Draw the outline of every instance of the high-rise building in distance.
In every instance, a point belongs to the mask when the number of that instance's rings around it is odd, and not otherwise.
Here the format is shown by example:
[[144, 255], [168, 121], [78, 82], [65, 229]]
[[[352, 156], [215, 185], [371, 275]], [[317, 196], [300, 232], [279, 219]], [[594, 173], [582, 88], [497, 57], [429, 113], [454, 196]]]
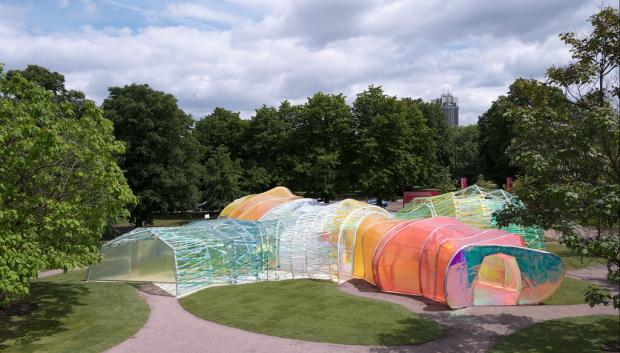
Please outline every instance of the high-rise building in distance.
[[436, 102], [441, 105], [443, 112], [444, 118], [446, 122], [449, 126], [458, 126], [458, 119], [459, 115], [458, 113], [459, 109], [458, 104], [458, 98], [449, 93], [440, 95], [442, 96], [436, 99]]

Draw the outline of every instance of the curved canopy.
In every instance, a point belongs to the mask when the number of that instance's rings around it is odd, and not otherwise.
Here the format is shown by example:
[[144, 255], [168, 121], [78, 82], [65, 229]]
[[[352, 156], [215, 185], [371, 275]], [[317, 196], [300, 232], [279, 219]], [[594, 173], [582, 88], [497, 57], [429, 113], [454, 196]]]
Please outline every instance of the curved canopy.
[[[213, 284], [232, 283], [306, 277], [343, 281], [353, 278], [361, 278], [377, 286], [379, 290], [424, 296], [456, 308], [474, 305], [510, 305], [538, 303], [550, 295], [560, 286], [564, 270], [559, 257], [547, 252], [526, 248], [521, 235], [493, 228], [476, 229], [454, 218], [442, 217], [408, 220], [396, 219], [382, 208], [351, 199], [325, 204], [295, 196], [287, 188], [277, 188], [267, 192], [238, 199], [225, 208], [220, 220], [194, 222], [182, 227], [160, 228], [139, 228], [107, 243], [102, 247], [103, 261], [89, 270], [89, 280], [153, 281], [166, 288], [166, 283], [174, 288], [168, 290], [179, 297]], [[454, 203], [456, 211], [463, 215], [468, 202]], [[434, 200], [424, 209], [436, 212]], [[470, 202], [478, 207], [482, 202]]]
[[[367, 267], [363, 277], [385, 291], [421, 295], [434, 300], [448, 303], [452, 308], [480, 304], [500, 304], [509, 305], [524, 304], [541, 301], [554, 292], [560, 284], [563, 276], [563, 266], [558, 256], [549, 253], [536, 251], [525, 248], [522, 239], [519, 235], [496, 229], [479, 230], [471, 227], [453, 218], [438, 217], [434, 218], [404, 222], [395, 225], [380, 239], [372, 255], [372, 265]], [[463, 256], [471, 258], [470, 261], [463, 260]], [[484, 267], [483, 261], [490, 263]]]
[[284, 187], [277, 187], [263, 193], [254, 195], [249, 195], [234, 201], [225, 208], [220, 214], [220, 218], [232, 218], [244, 220], [258, 220], [266, 213], [276, 206], [283, 203], [300, 198], [301, 197], [295, 195], [288, 189]]
[[[402, 209], [396, 213], [395, 217], [399, 219], [420, 219], [439, 216], [454, 217], [467, 224], [480, 229], [498, 229], [494, 215], [494, 212], [504, 209], [507, 205], [512, 204], [522, 205], [520, 200], [512, 194], [500, 189], [488, 191], [473, 184], [468, 188], [431, 197], [418, 198], [413, 200]], [[535, 227], [522, 227], [515, 224], [500, 228], [509, 232], [521, 235], [529, 248], [544, 249], [544, 233], [542, 229]]]
[[102, 247], [103, 261], [89, 269], [88, 280], [109, 281], [117, 280], [174, 283], [174, 295], [181, 296], [213, 284], [238, 283], [269, 279], [277, 276], [277, 257], [278, 222], [253, 222], [234, 220], [220, 220], [216, 221], [199, 221], [180, 227], [138, 228], [107, 243]]
[[[524, 238], [535, 244], [538, 239], [524, 236], [523, 228], [515, 227], [520, 233], [496, 229], [491, 212], [503, 208], [508, 202], [519, 202], [512, 195], [500, 190], [488, 192], [474, 186], [455, 193], [451, 193], [413, 203], [399, 215], [411, 220], [395, 219], [383, 209], [353, 200], [346, 200], [325, 206], [309, 199], [299, 199], [279, 203], [266, 212], [261, 219], [279, 219], [285, 224], [281, 237], [283, 245], [280, 251], [286, 254], [295, 254], [295, 248], [303, 247], [314, 255], [307, 259], [313, 264], [307, 269], [332, 277], [335, 272], [339, 281], [355, 277], [363, 279], [385, 291], [419, 295], [457, 307], [488, 304], [511, 305], [534, 303], [544, 300], [558, 288], [562, 280], [564, 269], [559, 257], [551, 253], [527, 249]], [[439, 216], [444, 213], [452, 213], [460, 219]], [[459, 220], [477, 225], [481, 230], [465, 224]]]

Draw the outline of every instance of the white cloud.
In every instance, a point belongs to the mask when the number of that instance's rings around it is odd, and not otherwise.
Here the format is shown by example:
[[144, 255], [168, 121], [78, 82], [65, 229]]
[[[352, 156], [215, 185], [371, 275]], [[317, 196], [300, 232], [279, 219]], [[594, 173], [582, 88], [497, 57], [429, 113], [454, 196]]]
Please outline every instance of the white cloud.
[[213, 9], [205, 5], [195, 3], [186, 2], [182, 3], [172, 3], [167, 5], [165, 11], [165, 16], [170, 16], [183, 19], [191, 19], [200, 21], [233, 24], [242, 22], [245, 20], [243, 17]]
[[570, 57], [556, 33], [583, 28], [586, 18], [596, 10], [590, 3], [582, 4], [567, 3], [568, 10], [556, 11], [538, 1], [531, 0], [533, 8], [529, 13], [527, 4], [509, 5], [478, 1], [474, 2], [431, 3], [424, 1], [353, 2], [336, 5], [332, 2], [311, 0], [290, 2], [233, 0], [235, 6], [250, 6], [266, 15], [258, 20], [195, 3], [173, 3], [164, 6], [157, 16], [228, 24], [230, 29], [218, 30], [181, 21], [182, 25], [161, 24], [132, 29], [121, 26], [106, 28], [87, 27], [77, 30], [39, 34], [30, 33], [23, 24], [24, 16], [13, 16], [11, 22], [5, 21], [2, 13], [6, 6], [0, 4], [0, 59], [10, 68], [23, 67], [30, 63], [42, 65], [65, 74], [68, 87], [78, 89], [100, 102], [107, 96], [107, 87], [134, 83], [147, 83], [157, 89], [174, 94], [183, 108], [197, 117], [207, 114], [217, 105], [240, 112], [246, 116], [263, 104], [276, 105], [284, 99], [299, 103], [317, 91], [346, 94], [350, 101], [370, 84], [382, 85], [389, 94], [432, 99], [449, 90], [459, 97], [461, 123], [472, 124], [508, 86], [516, 77], [543, 77], [545, 68], [553, 64], [562, 64]]

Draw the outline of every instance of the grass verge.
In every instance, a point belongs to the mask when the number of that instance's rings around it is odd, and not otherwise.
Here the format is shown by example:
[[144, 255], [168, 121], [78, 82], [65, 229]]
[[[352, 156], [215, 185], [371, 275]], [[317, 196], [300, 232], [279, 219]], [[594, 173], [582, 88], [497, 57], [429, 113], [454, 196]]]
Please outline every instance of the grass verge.
[[545, 243], [546, 251], [554, 253], [561, 257], [564, 263], [567, 270], [577, 269], [582, 268], [605, 265], [605, 260], [600, 258], [586, 257], [575, 253], [564, 245], [552, 242]]
[[82, 283], [85, 274], [83, 269], [69, 273], [53, 276], [33, 281], [30, 295], [21, 301], [37, 303], [39, 308], [24, 316], [0, 316], [0, 351], [5, 353], [22, 352], [50, 352], [54, 353], [67, 352], [100, 352], [116, 345], [136, 333], [145, 323], [149, 315], [148, 305], [138, 296], [136, 290], [131, 285], [116, 283]]
[[369, 299], [361, 298], [339, 291], [336, 284], [328, 281], [301, 279], [206, 288], [179, 301], [187, 311], [201, 318], [225, 325], [269, 335], [313, 341], [347, 344], [374, 345], [394, 345], [417, 344], [433, 340], [439, 337], [443, 331], [442, 327], [435, 322], [421, 317], [398, 305]]
[[600, 316], [573, 317], [547, 321], [535, 324], [501, 339], [489, 352], [494, 353], [554, 353], [558, 352], [567, 353], [601, 353], [601, 343], [619, 339], [619, 320], [617, 316], [607, 315]]
[[563, 305], [586, 304], [584, 297], [585, 291], [590, 286], [601, 289], [605, 293], [610, 292], [606, 289], [591, 283], [584, 281], [568, 277], [565, 277], [561, 285], [555, 293], [549, 298], [543, 302], [543, 304], [552, 305]]

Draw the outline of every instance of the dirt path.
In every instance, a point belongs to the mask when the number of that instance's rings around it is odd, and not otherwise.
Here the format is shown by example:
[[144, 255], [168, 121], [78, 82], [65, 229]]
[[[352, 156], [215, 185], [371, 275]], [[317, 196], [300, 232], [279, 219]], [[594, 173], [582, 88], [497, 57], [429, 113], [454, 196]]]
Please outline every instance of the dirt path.
[[[441, 305], [421, 298], [389, 294], [377, 292], [372, 286], [363, 281], [353, 281], [340, 286], [342, 291], [355, 295], [382, 300], [399, 304], [413, 311], [442, 324], [445, 328], [444, 334], [437, 340], [422, 345], [393, 347], [338, 345], [281, 338], [253, 333], [217, 324], [197, 318], [184, 310], [175, 298], [140, 292], [151, 308], [150, 316], [144, 327], [135, 336], [106, 352], [215, 352], [302, 352], [306, 353], [321, 352], [394, 352], [445, 353], [484, 352], [502, 336], [516, 331], [536, 322], [570, 316], [582, 316], [598, 314], [607, 314], [616, 315], [617, 311], [609, 307], [601, 307], [591, 308], [586, 305], [576, 305], [492, 307], [472, 307], [459, 310], [450, 310]], [[605, 268], [578, 270], [568, 275], [595, 281], [604, 280]]]

